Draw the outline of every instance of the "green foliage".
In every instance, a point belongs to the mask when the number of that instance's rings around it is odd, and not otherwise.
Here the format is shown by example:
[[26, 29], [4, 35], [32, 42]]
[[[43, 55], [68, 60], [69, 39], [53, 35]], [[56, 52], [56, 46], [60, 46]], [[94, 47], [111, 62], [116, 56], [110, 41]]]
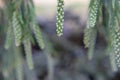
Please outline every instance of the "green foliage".
[[[6, 20], [7, 26], [7, 30], [5, 27], [3, 28], [0, 27], [0, 30], [6, 31], [6, 38], [4, 46], [8, 51], [8, 52], [11, 51], [11, 54], [6, 54], [2, 55], [3, 57], [3, 63], [2, 70], [5, 78], [7, 74], [7, 78], [5, 79], [9, 79], [10, 75], [10, 70], [12, 71], [14, 68], [16, 72], [16, 79], [19, 80], [23, 80], [23, 58], [21, 54], [21, 45], [24, 45], [24, 50], [26, 58], [26, 61], [30, 70], [32, 70], [34, 67], [32, 59], [32, 53], [31, 48], [34, 41], [34, 39], [32, 33], [35, 35], [35, 40], [37, 41], [38, 45], [41, 49], [44, 49], [45, 47], [45, 51], [46, 53], [53, 52], [51, 48], [53, 47], [51, 45], [45, 36], [45, 40], [43, 38], [43, 34], [41, 30], [37, 24], [35, 20], [35, 11], [34, 6], [32, 0], [7, 0], [6, 3], [6, 8], [5, 8], [7, 13], [5, 15], [7, 18], [7, 22]], [[114, 71], [118, 70], [119, 67], [120, 69], [120, 15], [119, 17], [120, 11], [120, 5], [119, 0], [108, 0], [110, 1], [104, 0], [91, 0], [90, 2], [89, 11], [88, 15], [87, 26], [84, 32], [84, 43], [86, 48], [87, 46], [88, 50], [88, 59], [91, 60], [93, 56], [96, 40], [98, 26], [97, 26], [99, 22], [99, 17], [102, 17], [102, 22], [104, 28], [106, 32], [106, 36], [108, 41], [108, 51], [110, 58], [111, 64]], [[56, 25], [57, 29], [56, 28], [57, 34], [59, 36], [63, 35], [63, 31], [64, 11], [64, 0], [58, 0], [57, 11], [57, 21]], [[9, 55], [8, 60], [5, 60], [5, 55]], [[101, 12], [103, 16], [100, 15]], [[9, 67], [11, 69], [8, 69], [8, 65]], [[5, 67], [6, 65], [7, 63], [7, 67]], [[51, 72], [52, 74], [52, 71], [48, 71]], [[104, 8], [104, 9], [101, 8], [105, 7]], [[47, 45], [47, 47], [44, 46]], [[48, 65], [51, 66], [51, 64]], [[9, 61], [9, 65], [8, 63]]]
[[12, 28], [13, 27], [9, 26], [7, 32], [6, 36], [7, 34], [5, 44], [5, 49], [7, 49], [11, 46], [13, 38], [13, 35]]
[[87, 23], [87, 28], [86, 26], [84, 38], [85, 47], [88, 47], [88, 59], [91, 60], [93, 55], [95, 42], [96, 42], [96, 28], [94, 28], [96, 24], [96, 21], [98, 16], [98, 12], [100, 8], [100, 0], [91, 0], [89, 8], [89, 11]]
[[26, 60], [28, 64], [29, 69], [33, 69], [33, 64], [32, 57], [32, 53], [31, 49], [32, 51], [30, 39], [28, 38], [27, 38], [23, 41], [25, 52], [26, 56]]
[[115, 71], [117, 71], [117, 68], [115, 60], [114, 49], [114, 43], [115, 37], [114, 39], [115, 35], [115, 27], [113, 26], [116, 26], [115, 20], [115, 16], [113, 15], [111, 15], [108, 23], [109, 27], [106, 29], [108, 29], [109, 37], [108, 36], [109, 40], [108, 42], [109, 42], [108, 48], [109, 47], [110, 58], [112, 69]]
[[118, 27], [114, 27], [117, 28], [115, 30], [115, 34], [114, 39], [115, 37], [114, 44], [114, 50], [116, 62], [117, 66], [120, 67], [120, 27], [116, 26]]
[[23, 61], [21, 53], [21, 49], [18, 47], [14, 47], [15, 49], [14, 48], [15, 52], [14, 50], [15, 61], [15, 65], [16, 77], [17, 80], [23, 80], [23, 64], [22, 66], [23, 62], [21, 61]]
[[86, 28], [85, 31], [84, 43], [87, 45], [85, 46], [89, 48], [88, 51], [88, 59], [91, 60], [93, 55], [95, 43], [96, 41], [96, 29], [94, 28]]
[[41, 37], [42, 34], [38, 26], [35, 25], [31, 28], [33, 28], [33, 31], [34, 33], [39, 46], [40, 47], [43, 49], [45, 47], [42, 36]]
[[57, 11], [57, 23], [56, 24], [57, 28], [56, 32], [57, 30], [57, 35], [59, 36], [63, 35], [63, 24], [64, 18], [63, 20], [64, 16], [64, 0], [58, 0]]
[[100, 6], [100, 0], [91, 0], [89, 8], [89, 12], [88, 19], [87, 27], [89, 28], [90, 27], [94, 27], [96, 23], [98, 13]]
[[[14, 45], [17, 47], [20, 47], [22, 43], [24, 46], [26, 56], [27, 64], [28, 62], [29, 69], [33, 69], [32, 53], [31, 49], [31, 45], [32, 43], [30, 42], [34, 42], [33, 36], [32, 33], [32, 31], [35, 35], [35, 39], [37, 40], [39, 47], [43, 49], [45, 47], [42, 37], [42, 31], [41, 33], [40, 29], [35, 20], [35, 15], [34, 6], [32, 0], [18, 0], [20, 1], [12, 0], [14, 1], [8, 0], [7, 4], [5, 5], [7, 5], [6, 12], [8, 12], [7, 16], [6, 14], [8, 20], [8, 24], [7, 27], [8, 25], [7, 31], [5, 45], [5, 49], [8, 49], [9, 51], [10, 46], [11, 48], [13, 44]], [[18, 65], [17, 67], [17, 74], [20, 74], [20, 69], [21, 69]], [[17, 52], [16, 54], [18, 54]], [[18, 77], [20, 77], [19, 75]], [[21, 78], [20, 80], [22, 80]]]
[[12, 25], [15, 39], [15, 44], [16, 46], [20, 46], [21, 42], [22, 34], [21, 26], [18, 18], [17, 19], [18, 15], [17, 12], [13, 12], [12, 19], [11, 18], [12, 22]]
[[89, 12], [88, 17], [87, 26], [85, 30], [84, 41], [86, 47], [88, 47], [88, 58], [91, 59], [93, 55], [94, 45], [95, 47], [96, 32], [97, 27], [96, 25], [98, 21], [99, 23], [99, 17], [101, 17], [100, 13], [99, 15], [98, 13], [99, 9], [101, 11], [103, 16], [102, 15], [103, 26], [106, 32], [106, 35], [108, 39], [107, 38], [108, 42], [108, 49], [109, 47], [108, 51], [110, 58], [111, 64], [114, 71], [118, 70], [118, 69], [120, 66], [120, 44], [119, 46], [120, 40], [120, 19], [119, 15], [120, 11], [120, 7], [119, 0], [108, 0], [110, 1], [102, 0], [91, 0], [89, 8]]

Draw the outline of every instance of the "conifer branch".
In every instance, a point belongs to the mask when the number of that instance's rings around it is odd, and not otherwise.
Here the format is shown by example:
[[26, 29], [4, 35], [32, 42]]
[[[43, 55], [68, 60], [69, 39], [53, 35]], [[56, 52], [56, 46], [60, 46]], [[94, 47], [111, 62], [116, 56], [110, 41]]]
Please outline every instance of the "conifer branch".
[[116, 63], [119, 68], [120, 66], [120, 27], [116, 26], [115, 29], [114, 42], [114, 50]]
[[89, 12], [88, 16], [87, 27], [89, 28], [90, 26], [90, 28], [95, 26], [98, 14], [98, 11], [100, 7], [100, 0], [92, 0], [89, 7]]
[[12, 25], [15, 39], [15, 44], [16, 46], [20, 46], [21, 42], [22, 35], [22, 31], [21, 26], [17, 17], [18, 17], [17, 12], [13, 12], [12, 21]]
[[14, 51], [15, 49], [14, 54], [15, 60], [15, 64], [16, 76], [17, 80], [23, 80], [23, 64], [22, 63], [23, 59], [22, 61], [21, 51], [20, 47], [18, 47], [14, 46]]
[[26, 59], [29, 69], [33, 70], [31, 69], [35, 68], [33, 66], [32, 53], [31, 49], [32, 51], [30, 39], [26, 37], [23, 42], [24, 46], [25, 53], [26, 55], [25, 54], [26, 58]]
[[57, 11], [57, 21], [56, 25], [57, 29], [56, 28], [57, 34], [59, 36], [63, 35], [63, 29], [64, 15], [64, 0], [58, 0]]
[[40, 29], [37, 25], [33, 25], [33, 27], [32, 28], [35, 35], [35, 37], [40, 48], [44, 49], [45, 46], [44, 43], [42, 36], [41, 30]]
[[5, 46], [5, 49], [7, 49], [11, 46], [13, 38], [13, 34], [11, 25], [10, 24], [9, 22], [9, 28], [8, 26], [6, 37], [5, 44], [4, 48]]

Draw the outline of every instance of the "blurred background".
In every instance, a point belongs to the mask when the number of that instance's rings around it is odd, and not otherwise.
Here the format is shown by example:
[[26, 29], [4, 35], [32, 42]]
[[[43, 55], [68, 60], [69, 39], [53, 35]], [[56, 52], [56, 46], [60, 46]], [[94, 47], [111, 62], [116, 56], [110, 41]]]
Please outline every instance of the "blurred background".
[[[88, 60], [87, 57], [87, 47], [86, 49], [83, 42], [84, 30], [85, 26], [86, 28], [86, 23], [88, 12], [88, 8], [90, 0], [65, 0], [65, 8], [64, 27], [63, 36], [59, 38], [56, 34], [56, 18], [57, 0], [34, 0], [36, 15], [36, 19], [38, 23], [44, 34], [46, 40], [47, 40], [45, 44], [49, 46], [45, 50], [41, 50], [38, 46], [37, 44], [32, 46], [33, 56], [33, 60], [35, 68], [35, 69], [31, 71], [27, 67], [25, 60], [24, 63], [24, 69], [23, 73], [25, 73], [25, 79], [32, 80], [120, 80], [120, 73], [118, 72], [113, 72], [111, 68], [109, 56], [107, 55], [106, 50], [107, 43], [104, 35], [104, 31], [101, 27], [97, 34], [97, 39], [96, 41], [94, 55], [92, 60]], [[0, 34], [0, 44], [2, 44], [3, 37]], [[1, 0], [0, 2], [0, 6], [1, 8], [5, 5], [4, 4]], [[1, 72], [1, 76], [0, 80], [3, 80], [2, 75], [8, 76], [7, 75], [7, 73], [2, 74]], [[1, 54], [5, 53], [1, 51], [0, 54]], [[2, 65], [1, 62], [0, 65]]]

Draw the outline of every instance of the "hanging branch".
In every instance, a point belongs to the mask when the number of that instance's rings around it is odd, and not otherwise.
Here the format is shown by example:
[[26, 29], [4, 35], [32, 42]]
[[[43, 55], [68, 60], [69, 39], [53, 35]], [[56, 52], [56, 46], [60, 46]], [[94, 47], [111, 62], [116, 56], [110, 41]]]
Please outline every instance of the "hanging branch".
[[8, 30], [7, 31], [5, 44], [5, 49], [9, 49], [12, 43], [13, 38], [13, 34], [11, 25], [9, 24]]
[[87, 19], [87, 24], [84, 34], [85, 32], [84, 37], [84, 41], [85, 47], [88, 47], [88, 59], [91, 60], [93, 55], [95, 43], [96, 41], [96, 28], [95, 27], [98, 16], [98, 11], [100, 7], [100, 0], [92, 0], [90, 3], [89, 9], [88, 20]]
[[21, 42], [22, 34], [21, 26], [17, 17], [17, 15], [18, 17], [17, 12], [13, 12], [12, 21], [12, 25], [15, 39], [15, 44], [16, 46], [20, 46]]
[[58, 0], [57, 11], [57, 21], [56, 25], [57, 27], [56, 32], [57, 30], [57, 35], [59, 36], [63, 35], [63, 29], [64, 15], [64, 0]]
[[89, 11], [87, 24], [87, 28], [95, 27], [96, 22], [98, 14], [98, 13], [100, 6], [100, 0], [91, 0], [89, 8]]
[[118, 68], [120, 68], [120, 27], [116, 26], [115, 29], [114, 44], [114, 51], [116, 63]]

